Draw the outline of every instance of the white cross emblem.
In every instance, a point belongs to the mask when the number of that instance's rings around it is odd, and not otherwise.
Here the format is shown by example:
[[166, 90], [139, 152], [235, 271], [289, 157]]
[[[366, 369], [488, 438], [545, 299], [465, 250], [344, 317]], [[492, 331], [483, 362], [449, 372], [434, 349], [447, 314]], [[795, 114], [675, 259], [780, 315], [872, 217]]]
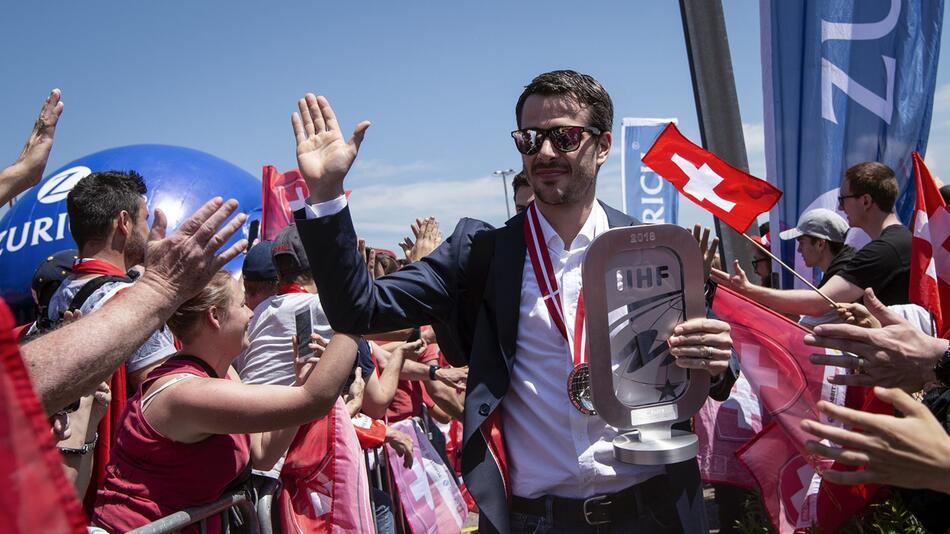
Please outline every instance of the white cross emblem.
[[724, 179], [713, 171], [705, 162], [701, 167], [697, 168], [689, 161], [674, 152], [671, 159], [687, 176], [690, 180], [683, 186], [683, 191], [701, 201], [706, 200], [728, 213], [735, 207], [736, 203], [723, 199], [713, 189], [724, 180]]
[[760, 363], [760, 347], [757, 345], [742, 343], [740, 350], [742, 357], [742, 368], [748, 377], [754, 377], [754, 381], [759, 388], [766, 387], [777, 389], [779, 381], [778, 376], [778, 370]]
[[[938, 274], [934, 265], [950, 265], [950, 251], [943, 245], [950, 235], [950, 211], [944, 208], [938, 208], [934, 214], [933, 219], [929, 219], [925, 211], [919, 210], [915, 221], [914, 235], [931, 243], [933, 256], [928, 266], [926, 274], [937, 280]], [[950, 284], [950, 272], [943, 268], [939, 274], [939, 278], [945, 282]]]

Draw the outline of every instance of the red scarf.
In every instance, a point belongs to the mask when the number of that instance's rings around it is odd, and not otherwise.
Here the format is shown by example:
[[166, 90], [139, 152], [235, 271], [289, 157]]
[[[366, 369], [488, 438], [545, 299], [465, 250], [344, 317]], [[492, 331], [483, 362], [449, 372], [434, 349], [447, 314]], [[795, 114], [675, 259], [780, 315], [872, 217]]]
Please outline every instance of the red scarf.
[[126, 273], [117, 266], [106, 261], [88, 258], [84, 258], [75, 261], [72, 270], [74, 274], [78, 276], [90, 274], [125, 277]]
[[281, 285], [278, 289], [278, 295], [282, 295], [290, 293], [310, 293], [305, 288], [298, 284], [292, 283]]

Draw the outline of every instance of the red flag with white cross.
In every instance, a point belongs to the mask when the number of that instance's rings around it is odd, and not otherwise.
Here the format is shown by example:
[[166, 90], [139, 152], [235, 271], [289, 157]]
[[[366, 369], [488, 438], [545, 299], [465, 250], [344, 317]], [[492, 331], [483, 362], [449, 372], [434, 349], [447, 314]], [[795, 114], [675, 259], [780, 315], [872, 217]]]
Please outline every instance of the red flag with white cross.
[[712, 153], [694, 144], [681, 134], [672, 122], [664, 130], [641, 161], [675, 186], [684, 196], [705, 209], [740, 233], [744, 233], [760, 214], [769, 210], [781, 198], [782, 192], [770, 184], [730, 165]]
[[[832, 462], [809, 454], [804, 444], [813, 438], [799, 428], [802, 419], [816, 419], [828, 424], [835, 424], [817, 410], [818, 399], [841, 405], [852, 400], [851, 389], [828, 383], [827, 378], [841, 371], [835, 368], [811, 364], [808, 356], [816, 350], [804, 344], [805, 328], [745, 297], [720, 286], [716, 289], [712, 310], [718, 318], [730, 324], [730, 332], [742, 372], [758, 400], [762, 421], [761, 432], [733, 453], [755, 478], [768, 514], [776, 530], [782, 534], [790, 533], [800, 528], [816, 526], [818, 532], [834, 532], [848, 518], [864, 509], [880, 488], [876, 486], [842, 486], [822, 483], [818, 472], [831, 467]], [[877, 406], [864, 403], [861, 388], [853, 388], [855, 400], [860, 400], [865, 411], [878, 412]], [[850, 467], [835, 464], [833, 469], [842, 470]], [[717, 432], [705, 431], [706, 435], [717, 436]]]
[[933, 316], [936, 327], [935, 332], [946, 338], [950, 332], [950, 270], [950, 214], [936, 184], [919, 153], [915, 151], [912, 155], [916, 186], [916, 204], [913, 228], [911, 282], [909, 300], [929, 310]]
[[261, 237], [265, 240], [274, 239], [281, 230], [293, 222], [293, 211], [303, 208], [309, 195], [309, 189], [301, 174], [296, 169], [280, 174], [275, 167], [267, 165], [263, 167], [262, 180], [262, 198]]

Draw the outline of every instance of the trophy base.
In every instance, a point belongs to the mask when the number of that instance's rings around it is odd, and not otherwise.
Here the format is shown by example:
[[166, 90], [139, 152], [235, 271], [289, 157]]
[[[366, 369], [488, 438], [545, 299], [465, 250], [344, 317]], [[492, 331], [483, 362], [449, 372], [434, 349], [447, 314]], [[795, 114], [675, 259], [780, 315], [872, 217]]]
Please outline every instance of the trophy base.
[[641, 432], [637, 430], [619, 435], [613, 440], [614, 454], [615, 458], [624, 463], [647, 465], [663, 465], [685, 461], [696, 456], [698, 452], [698, 437], [690, 432], [674, 429], [670, 429], [668, 436], [660, 437], [653, 437], [643, 440]]

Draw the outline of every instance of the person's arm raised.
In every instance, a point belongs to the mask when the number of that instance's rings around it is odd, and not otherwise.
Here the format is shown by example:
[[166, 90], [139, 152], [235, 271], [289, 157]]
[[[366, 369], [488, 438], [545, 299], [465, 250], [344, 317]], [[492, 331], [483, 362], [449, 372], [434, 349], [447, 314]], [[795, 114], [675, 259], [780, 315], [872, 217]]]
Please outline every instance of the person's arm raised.
[[[185, 381], [155, 398], [147, 413], [150, 423], [158, 430], [172, 439], [189, 442], [196, 441], [206, 435], [265, 432], [297, 426], [327, 415], [339, 396], [342, 386], [353, 369], [358, 347], [356, 337], [336, 333], [331, 339], [319, 361], [308, 374], [306, 381], [300, 386], [259, 385], [245, 384], [232, 380], [200, 379]], [[288, 350], [292, 350], [292, 343], [288, 343]]]
[[371, 124], [366, 120], [357, 125], [351, 138], [345, 141], [333, 110], [325, 97], [307, 93], [298, 103], [299, 113], [293, 113], [291, 119], [297, 147], [296, 151], [299, 171], [306, 181], [310, 192], [310, 203], [322, 203], [344, 195], [343, 181], [355, 159], [366, 131]]
[[[419, 353], [423, 348], [423, 343], [420, 339], [416, 341], [399, 345], [393, 352], [389, 353], [380, 347], [376, 346], [377, 361], [382, 369], [378, 377], [372, 377], [364, 393], [363, 412], [367, 415], [376, 419], [382, 419], [395, 394], [403, 365], [407, 353]], [[369, 387], [370, 382], [373, 386]]]
[[169, 237], [165, 238], [166, 218], [160, 210], [156, 210], [145, 259], [145, 272], [136, 283], [110, 300], [93, 314], [84, 317], [22, 346], [21, 353], [38, 396], [49, 414], [54, 413], [107, 379], [154, 331], [160, 328], [180, 305], [206, 285], [213, 275], [245, 248], [247, 242], [242, 240], [221, 252], [216, 253], [244, 223], [246, 216], [241, 214], [227, 221], [238, 206], [237, 200], [216, 198], [204, 204]]
[[[763, 287], [751, 283], [737, 261], [734, 261], [734, 270], [736, 274], [732, 275], [718, 269], [711, 269], [711, 277], [715, 282], [743, 295], [778, 313], [819, 316], [830, 311], [835, 311], [822, 296], [810, 289], [789, 289], [785, 290]], [[853, 302], [862, 296], [863, 290], [839, 276], [835, 275], [822, 286], [821, 291], [835, 302]]]
[[64, 108], [59, 89], [53, 89], [48, 96], [41, 109], [30, 136], [20, 154], [15, 162], [0, 172], [0, 205], [8, 203], [16, 196], [39, 183], [45, 170], [53, 142], [56, 126]]

